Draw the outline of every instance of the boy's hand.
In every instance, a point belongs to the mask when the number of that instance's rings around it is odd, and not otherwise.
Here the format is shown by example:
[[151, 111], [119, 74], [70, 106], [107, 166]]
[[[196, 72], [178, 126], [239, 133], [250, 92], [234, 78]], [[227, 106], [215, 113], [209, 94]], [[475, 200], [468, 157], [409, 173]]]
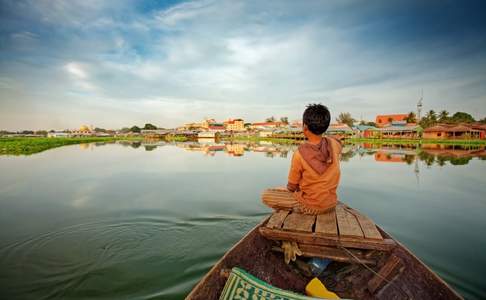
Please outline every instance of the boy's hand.
[[294, 192], [299, 190], [299, 185], [297, 184], [293, 184], [289, 182], [287, 185], [287, 190], [291, 192]]

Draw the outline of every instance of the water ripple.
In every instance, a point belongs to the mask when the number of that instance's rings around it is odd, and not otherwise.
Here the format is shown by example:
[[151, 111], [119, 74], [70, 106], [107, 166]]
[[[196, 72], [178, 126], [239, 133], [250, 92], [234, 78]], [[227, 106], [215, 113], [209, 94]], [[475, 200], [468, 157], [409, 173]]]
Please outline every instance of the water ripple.
[[[124, 295], [133, 294], [134, 298], [173, 297], [178, 298], [213, 265], [224, 252], [261, 218], [257, 217], [227, 216], [220, 215], [216, 216], [173, 219], [153, 216], [140, 216], [94, 222], [83, 222], [45, 233], [12, 243], [0, 249], [0, 284], [9, 291], [5, 295], [14, 298], [19, 295], [34, 295], [38, 299], [53, 299], [68, 298], [72, 295], [93, 296], [111, 298], [122, 290]], [[152, 285], [147, 283], [156, 280]]]

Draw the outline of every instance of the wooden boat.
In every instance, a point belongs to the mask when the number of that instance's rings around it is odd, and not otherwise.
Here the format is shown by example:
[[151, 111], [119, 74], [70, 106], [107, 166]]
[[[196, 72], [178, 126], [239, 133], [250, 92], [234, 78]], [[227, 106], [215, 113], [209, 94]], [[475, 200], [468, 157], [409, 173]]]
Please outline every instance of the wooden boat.
[[[329, 289], [337, 293], [341, 298], [360, 299], [464, 299], [406, 248], [379, 227], [375, 226], [386, 241], [393, 241], [394, 245], [389, 251], [383, 252], [375, 250], [370, 250], [376, 260], [376, 264], [371, 263], [365, 259], [372, 256], [361, 256], [364, 262], [351, 264], [347, 262], [334, 261], [319, 278], [324, 282]], [[204, 299], [205, 300], [218, 299], [225, 284], [228, 271], [235, 266], [243, 269], [260, 279], [276, 287], [297, 292], [304, 294], [305, 286], [311, 278], [306, 276], [304, 272], [295, 266], [303, 264], [292, 263], [288, 265], [284, 263], [283, 254], [276, 251], [276, 242], [264, 237], [261, 232], [268, 228], [270, 216], [248, 233], [221, 258], [193, 289], [186, 298], [192, 300]], [[340, 255], [336, 255], [335, 259], [340, 261]], [[321, 257], [330, 257], [328, 253]], [[314, 255], [320, 256], [314, 251]]]

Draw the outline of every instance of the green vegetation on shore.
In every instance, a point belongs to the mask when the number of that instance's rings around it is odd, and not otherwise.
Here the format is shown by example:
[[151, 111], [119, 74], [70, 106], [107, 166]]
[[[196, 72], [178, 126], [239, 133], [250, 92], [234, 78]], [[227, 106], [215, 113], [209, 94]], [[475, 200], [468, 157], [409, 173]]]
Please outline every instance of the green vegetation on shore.
[[184, 142], [189, 140], [188, 137], [180, 135], [166, 135], [164, 139], [169, 142]]
[[28, 155], [38, 153], [49, 149], [68, 145], [88, 143], [99, 142], [113, 142], [119, 140], [127, 140], [140, 139], [142, 138], [126, 137], [87, 137], [65, 138], [44, 138], [17, 137], [13, 138], [0, 138], [0, 155]]

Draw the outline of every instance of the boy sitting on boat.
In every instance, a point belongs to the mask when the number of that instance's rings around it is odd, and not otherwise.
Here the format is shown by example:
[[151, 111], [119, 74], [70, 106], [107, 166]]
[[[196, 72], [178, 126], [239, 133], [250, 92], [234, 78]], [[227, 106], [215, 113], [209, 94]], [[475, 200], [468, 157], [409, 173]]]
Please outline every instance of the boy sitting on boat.
[[[319, 104], [308, 105], [303, 115], [303, 132], [308, 141], [299, 146], [297, 151], [294, 152], [289, 173], [287, 188], [270, 189], [265, 191], [262, 196], [263, 202], [268, 206], [274, 209], [281, 210], [291, 210], [302, 213], [309, 214], [319, 214], [334, 208], [338, 202], [336, 191], [340, 178], [340, 167], [339, 160], [342, 148], [341, 144], [337, 139], [322, 136], [329, 126], [330, 120], [330, 113], [326, 106]], [[275, 196], [275, 191], [283, 192]]]

